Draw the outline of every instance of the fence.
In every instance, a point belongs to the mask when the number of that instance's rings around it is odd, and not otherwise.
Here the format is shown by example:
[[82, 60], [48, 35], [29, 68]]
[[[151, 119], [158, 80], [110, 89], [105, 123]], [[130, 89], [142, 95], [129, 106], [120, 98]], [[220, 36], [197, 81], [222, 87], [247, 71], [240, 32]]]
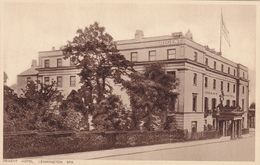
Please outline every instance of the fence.
[[187, 140], [194, 140], [210, 138], [216, 137], [216, 133], [211, 132], [203, 133], [199, 133], [190, 135], [186, 130], [177, 130], [175, 131], [148, 131], [104, 132], [89, 132], [85, 131], [81, 132], [68, 131], [54, 132], [21, 132], [4, 134], [4, 143], [3, 147], [4, 151], [4, 158], [11, 158], [28, 157], [45, 155], [49, 155], [80, 152], [109, 149], [115, 148], [130, 147], [148, 145], [170, 143], [179, 142]]

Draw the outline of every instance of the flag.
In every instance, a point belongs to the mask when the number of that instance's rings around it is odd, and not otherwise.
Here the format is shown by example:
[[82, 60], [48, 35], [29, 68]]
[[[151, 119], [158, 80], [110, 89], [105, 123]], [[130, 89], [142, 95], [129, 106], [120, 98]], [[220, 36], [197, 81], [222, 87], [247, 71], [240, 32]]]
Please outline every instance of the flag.
[[229, 32], [224, 21], [223, 16], [221, 11], [221, 33], [224, 37], [228, 43], [230, 47], [230, 43]]

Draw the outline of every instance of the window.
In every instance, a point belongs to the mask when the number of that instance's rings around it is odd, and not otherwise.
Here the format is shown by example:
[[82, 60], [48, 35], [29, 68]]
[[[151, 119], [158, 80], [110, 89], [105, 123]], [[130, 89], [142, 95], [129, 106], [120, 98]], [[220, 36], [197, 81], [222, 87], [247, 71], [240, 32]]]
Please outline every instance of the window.
[[230, 90], [230, 85], [231, 84], [227, 83], [227, 92], [231, 91]]
[[225, 65], [221, 64], [221, 71], [224, 72], [224, 66]]
[[49, 77], [44, 77], [44, 84], [49, 84]]
[[206, 113], [207, 111], [208, 113], [208, 99], [209, 98], [205, 97], [204, 108]]
[[194, 52], [194, 61], [197, 61], [197, 52]]
[[215, 109], [216, 107], [216, 99], [214, 98], [212, 98], [212, 109]]
[[209, 78], [205, 77], [205, 87], [208, 87], [208, 79]]
[[243, 71], [243, 78], [245, 78], [245, 73]]
[[216, 61], [214, 61], [214, 69], [216, 69]]
[[58, 58], [60, 59], [57, 59], [57, 67], [62, 67], [62, 58]]
[[236, 105], [236, 101], [234, 99], [232, 102], [232, 106], [235, 107]]
[[234, 68], [234, 76], [236, 76], [236, 70]]
[[242, 110], [244, 110], [244, 104], [245, 100], [243, 98], [242, 100]]
[[244, 95], [245, 90], [244, 86], [243, 85], [242, 92]]
[[223, 90], [223, 81], [221, 81], [221, 90]]
[[27, 77], [27, 85], [32, 81], [31, 77]]
[[191, 131], [192, 133], [196, 133], [197, 131], [197, 121], [192, 121], [191, 124]]
[[74, 61], [75, 58], [76, 57], [73, 58], [72, 56], [70, 59], [70, 66], [75, 66], [75, 59]]
[[57, 78], [57, 85], [58, 87], [62, 87], [62, 78], [63, 77], [59, 76]]
[[194, 73], [193, 84], [193, 85], [197, 85], [197, 75], [198, 74]]
[[71, 87], [75, 87], [76, 85], [76, 77], [74, 76], [70, 76], [70, 85]]
[[170, 49], [168, 50], [167, 51], [167, 58], [170, 59], [175, 59], [176, 57], [176, 49]]
[[176, 77], [176, 72], [174, 71], [170, 71], [166, 73], [171, 74], [175, 79]]
[[49, 68], [50, 66], [50, 61], [48, 60], [44, 60], [44, 66], [45, 68]]
[[233, 93], [235, 93], [235, 89], [236, 85], [234, 83], [233, 88]]
[[216, 89], [216, 81], [217, 80], [213, 79], [213, 89]]
[[193, 97], [193, 101], [192, 99], [193, 105], [192, 103], [193, 107], [192, 109], [194, 113], [195, 112], [197, 111], [197, 93], [193, 93], [192, 95]]
[[138, 53], [136, 52], [132, 52], [131, 55], [131, 61], [133, 62], [138, 60]]
[[229, 108], [230, 104], [230, 100], [226, 100], [226, 106], [228, 106]]
[[153, 61], [156, 60], [156, 51], [149, 51], [149, 61]]
[[230, 67], [228, 67], [228, 74], [230, 74]]
[[206, 58], [205, 61], [205, 65], [208, 66], [208, 58]]

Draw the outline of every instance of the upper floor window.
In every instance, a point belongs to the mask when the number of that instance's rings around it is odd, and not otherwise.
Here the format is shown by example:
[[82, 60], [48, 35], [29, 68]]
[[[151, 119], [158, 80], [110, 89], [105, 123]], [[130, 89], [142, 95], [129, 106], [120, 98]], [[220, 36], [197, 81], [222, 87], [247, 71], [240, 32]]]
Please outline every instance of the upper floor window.
[[213, 89], [216, 89], [216, 81], [217, 80], [213, 79]]
[[75, 87], [76, 85], [76, 76], [70, 76], [70, 85], [71, 87]]
[[49, 68], [50, 66], [50, 60], [44, 60], [44, 66], [45, 68]]
[[131, 61], [133, 62], [138, 60], [138, 53], [136, 52], [132, 52], [131, 55]]
[[205, 58], [205, 65], [208, 66], [208, 58]]
[[232, 106], [235, 107], [236, 105], [236, 101], [234, 99], [232, 102]]
[[230, 106], [230, 100], [226, 100], [226, 106]]
[[75, 56], [74, 59], [72, 56], [70, 59], [70, 66], [75, 66], [75, 59], [74, 61]]
[[216, 69], [216, 61], [214, 61], [214, 69]]
[[231, 84], [227, 83], [227, 92], [231, 91], [230, 90], [230, 85]]
[[197, 61], [198, 56], [197, 58], [197, 52], [194, 52], [194, 61]]
[[221, 81], [221, 90], [223, 90], [223, 81]]
[[58, 87], [62, 87], [62, 76], [58, 76], [57, 79], [57, 85]]
[[153, 61], [156, 60], [156, 51], [149, 51], [149, 61]]
[[209, 78], [205, 77], [205, 87], [208, 87], [208, 79]]
[[236, 70], [234, 68], [234, 76], [236, 76]]
[[221, 64], [221, 71], [224, 72], [224, 66], [225, 65]]
[[236, 85], [234, 83], [233, 88], [233, 93], [235, 93], [235, 89]]
[[230, 67], [228, 67], [228, 74], [230, 74]]
[[49, 77], [44, 77], [44, 84], [49, 84]]
[[32, 81], [31, 77], [27, 77], [27, 85]]
[[193, 85], [197, 85], [197, 75], [198, 74], [194, 73], [193, 84]]
[[57, 59], [57, 67], [62, 67], [62, 58], [58, 58], [60, 59]]
[[216, 107], [216, 98], [212, 98], [212, 109], [215, 109]]
[[245, 90], [244, 86], [243, 85], [242, 92], [244, 95]]
[[167, 50], [167, 59], [175, 59], [176, 57], [176, 49], [171, 49]]
[[243, 78], [245, 78], [245, 73], [243, 71]]

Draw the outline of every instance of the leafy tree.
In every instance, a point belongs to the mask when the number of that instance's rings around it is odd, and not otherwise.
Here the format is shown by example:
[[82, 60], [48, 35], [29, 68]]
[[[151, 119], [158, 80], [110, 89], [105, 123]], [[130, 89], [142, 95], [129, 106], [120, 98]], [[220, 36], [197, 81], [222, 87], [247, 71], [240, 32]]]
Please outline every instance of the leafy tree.
[[105, 28], [100, 26], [96, 21], [94, 24], [89, 27], [85, 27], [85, 29], [77, 29], [77, 36], [74, 37], [73, 41], [69, 41], [62, 49], [65, 56], [64, 59], [70, 58], [71, 60], [81, 72], [79, 74], [82, 85], [78, 92], [80, 95], [84, 104], [83, 109], [87, 119], [89, 113], [96, 113], [93, 111], [96, 111], [95, 107], [98, 107], [94, 104], [99, 104], [103, 100], [111, 95], [113, 89], [108, 80], [112, 80], [116, 83], [123, 83], [123, 76], [130, 74], [127, 72], [132, 71], [132, 63], [125, 59], [125, 57], [119, 53], [117, 49], [116, 44], [113, 40], [112, 36], [105, 32]]
[[168, 114], [174, 110], [173, 106], [178, 94], [177, 90], [175, 89], [178, 84], [178, 80], [172, 74], [167, 74], [163, 67], [162, 63], [153, 63], [145, 66], [143, 73], [137, 72], [132, 73], [130, 81], [125, 81], [123, 85], [127, 90], [127, 92], [130, 96], [133, 113], [132, 119], [133, 118], [135, 128], [138, 128], [142, 122], [144, 127], [149, 130], [160, 129], [164, 129], [166, 126], [166, 119]]
[[96, 111], [94, 111], [93, 116], [93, 125], [95, 129], [100, 131], [123, 130], [129, 130], [131, 127], [131, 122], [129, 114], [130, 112], [126, 110], [122, 102], [118, 96], [112, 94], [100, 102], [100, 104], [96, 104], [96, 108], [95, 106]]
[[[27, 125], [28, 129], [40, 129], [41, 127], [45, 127], [47, 128], [49, 126], [42, 126], [45, 124], [49, 124], [50, 126], [55, 125], [53, 122], [52, 117], [53, 117], [52, 113], [47, 112], [49, 109], [56, 110], [58, 109], [58, 105], [61, 101], [63, 97], [60, 91], [58, 91], [56, 87], [54, 82], [50, 85], [40, 83], [31, 81], [27, 85], [25, 89], [22, 89], [23, 93], [19, 99], [19, 101], [22, 107], [26, 112], [28, 122]], [[57, 122], [56, 121], [58, 127], [61, 128], [61, 124]]]
[[255, 102], [252, 102], [250, 105], [250, 109], [255, 109]]
[[25, 117], [25, 112], [22, 107], [19, 101], [19, 98], [13, 89], [12, 89], [6, 85], [4, 85], [4, 97], [3, 101], [4, 105], [4, 123], [5, 131], [25, 130], [24, 124], [20, 124], [24, 121]]

